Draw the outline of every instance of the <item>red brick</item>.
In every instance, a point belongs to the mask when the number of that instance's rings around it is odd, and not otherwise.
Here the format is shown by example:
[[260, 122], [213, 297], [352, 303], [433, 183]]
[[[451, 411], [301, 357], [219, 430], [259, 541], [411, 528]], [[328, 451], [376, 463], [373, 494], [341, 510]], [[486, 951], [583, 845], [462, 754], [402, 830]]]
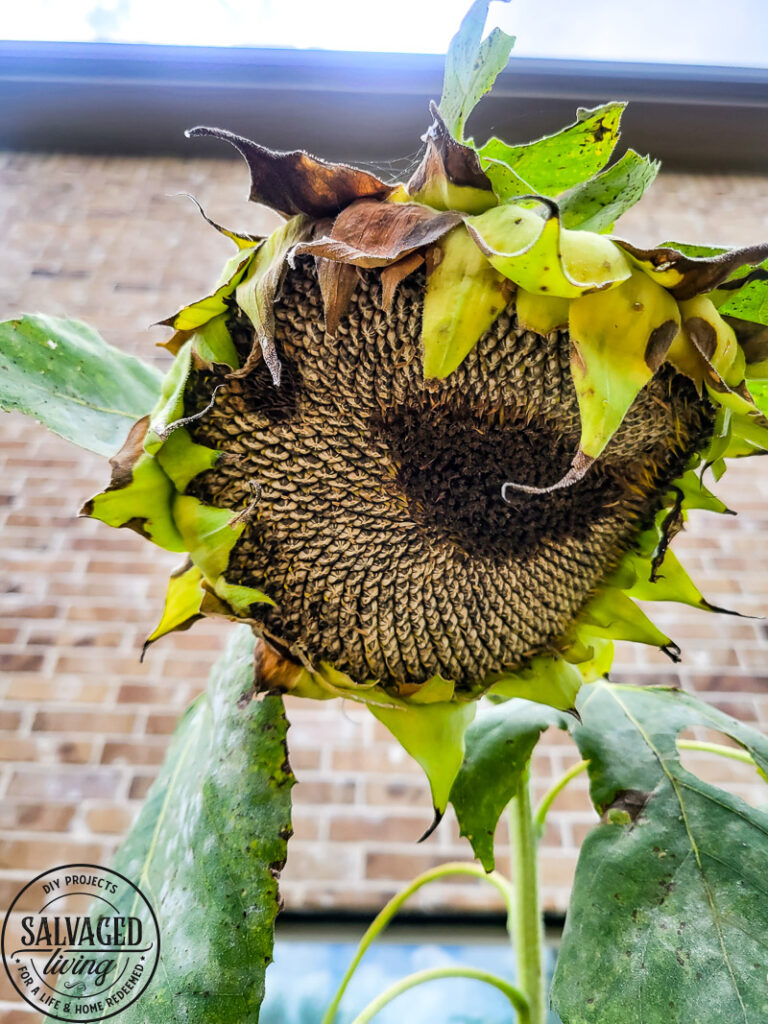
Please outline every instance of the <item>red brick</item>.
[[146, 795], [155, 779], [155, 774], [136, 774], [131, 781], [129, 789], [129, 797], [132, 799], [143, 799]]
[[43, 665], [43, 656], [38, 654], [30, 654], [2, 653], [0, 656], [0, 671], [9, 672], [32, 672], [39, 671]]
[[103, 847], [99, 844], [41, 837], [30, 840], [0, 840], [0, 868], [19, 870], [23, 869], [42, 870], [61, 864], [72, 863], [100, 863]]
[[101, 760], [103, 764], [158, 765], [162, 763], [167, 748], [165, 743], [157, 744], [138, 740], [134, 741], [127, 740], [123, 741], [109, 741], [105, 743]]
[[15, 770], [8, 784], [7, 796], [15, 796], [28, 797], [39, 800], [59, 801], [78, 801], [88, 797], [110, 797], [116, 792], [120, 777], [117, 772], [103, 768], [86, 770], [71, 768], [53, 773], [48, 769], [35, 769]]
[[67, 831], [72, 821], [76, 808], [74, 804], [22, 802], [13, 802], [6, 800], [0, 809], [0, 820], [5, 828], [27, 830], [38, 830], [46, 832], [60, 832]]
[[136, 715], [112, 711], [61, 711], [41, 711], [36, 714], [32, 726], [33, 731], [50, 731], [67, 734], [78, 733], [94, 733], [100, 735], [131, 732], [134, 726]]

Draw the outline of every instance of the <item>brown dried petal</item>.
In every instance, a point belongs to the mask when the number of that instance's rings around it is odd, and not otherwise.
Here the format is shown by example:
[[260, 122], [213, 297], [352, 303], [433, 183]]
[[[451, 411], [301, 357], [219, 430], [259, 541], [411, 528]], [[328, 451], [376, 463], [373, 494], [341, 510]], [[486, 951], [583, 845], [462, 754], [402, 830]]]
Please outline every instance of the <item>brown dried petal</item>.
[[387, 312], [391, 311], [396, 291], [399, 284], [425, 261], [424, 255], [420, 252], [414, 252], [381, 270], [382, 308]]
[[[760, 263], [768, 257], [768, 242], [729, 251], [712, 257], [689, 257], [672, 248], [662, 247], [642, 249], [622, 239], [614, 238], [615, 243], [638, 260], [648, 262], [658, 271], [673, 270], [683, 275], [681, 281], [667, 288], [677, 300], [684, 300], [709, 292], [722, 285], [733, 272], [742, 266]], [[746, 283], [746, 278], [741, 283]]]
[[317, 276], [324, 304], [326, 331], [330, 334], [334, 334], [342, 317], [346, 311], [355, 289], [358, 279], [357, 269], [349, 264], [341, 263], [320, 257], [316, 257]]
[[768, 326], [747, 321], [732, 316], [724, 316], [723, 318], [733, 330], [744, 353], [747, 364], [762, 362], [768, 359]]
[[368, 268], [385, 266], [418, 249], [431, 244], [459, 223], [462, 218], [458, 211], [437, 211], [418, 203], [385, 203], [373, 200], [361, 200], [344, 209], [336, 219], [330, 236], [295, 246], [291, 255], [311, 254], [340, 262]]
[[299, 150], [288, 152], [272, 151], [236, 134], [219, 128], [197, 127], [186, 132], [187, 137], [210, 136], [227, 141], [243, 155], [251, 172], [250, 200], [267, 205], [288, 217], [301, 213], [317, 218], [334, 214], [357, 199], [365, 197], [386, 197], [394, 188], [367, 172], [344, 164], [328, 163]]
[[151, 415], [146, 415], [134, 423], [121, 449], [108, 460], [112, 471], [110, 483], [106, 490], [116, 490], [127, 486], [131, 481], [134, 467], [144, 451], [143, 445], [150, 423]]
[[474, 188], [492, 192], [492, 185], [482, 169], [479, 158], [475, 150], [461, 144], [454, 139], [447, 127], [436, 105], [432, 102], [429, 107], [434, 121], [423, 137], [427, 147], [424, 157], [406, 186], [408, 192], [413, 195], [421, 191], [431, 178], [444, 177], [454, 185]]

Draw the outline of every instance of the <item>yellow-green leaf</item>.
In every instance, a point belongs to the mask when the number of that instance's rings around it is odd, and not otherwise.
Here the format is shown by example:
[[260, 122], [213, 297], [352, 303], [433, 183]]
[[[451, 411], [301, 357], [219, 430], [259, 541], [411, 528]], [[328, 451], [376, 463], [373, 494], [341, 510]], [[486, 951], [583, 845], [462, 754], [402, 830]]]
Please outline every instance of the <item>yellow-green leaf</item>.
[[573, 298], [595, 291], [608, 289], [628, 279], [631, 272], [630, 264], [622, 252], [610, 239], [594, 233], [562, 229], [555, 205], [547, 207], [549, 216], [544, 220], [534, 211], [515, 204], [507, 204], [490, 210], [478, 216], [466, 218], [468, 230], [478, 246], [497, 270], [528, 292], [566, 298]]
[[425, 378], [445, 377], [458, 366], [506, 306], [509, 297], [508, 286], [501, 275], [491, 268], [470, 238], [463, 226], [459, 225], [448, 233], [435, 247], [441, 258], [428, 277], [423, 311], [422, 330]]
[[154, 457], [144, 453], [132, 468], [130, 480], [123, 485], [98, 494], [85, 505], [83, 513], [114, 527], [130, 526], [159, 546], [167, 550], [179, 552], [186, 550], [185, 542], [176, 526], [171, 510], [174, 491], [173, 484]]
[[573, 350], [571, 367], [581, 413], [581, 451], [591, 458], [597, 458], [618, 428], [637, 395], [664, 360], [669, 345], [679, 329], [679, 314], [677, 305], [670, 295], [641, 272], [633, 271], [629, 280], [608, 292], [582, 296], [571, 303], [569, 324]]
[[575, 123], [554, 134], [524, 145], [511, 146], [496, 138], [490, 139], [479, 151], [484, 170], [488, 160], [494, 159], [507, 164], [515, 174], [530, 182], [535, 192], [554, 197], [593, 176], [608, 162], [620, 135], [620, 118], [627, 104], [614, 102], [590, 110], [580, 109]]
[[410, 755], [421, 765], [429, 781], [433, 803], [438, 819], [444, 813], [452, 786], [461, 767], [464, 754], [464, 738], [466, 730], [475, 716], [477, 702], [457, 703], [438, 703], [418, 705], [411, 704], [400, 707], [386, 707], [370, 703], [369, 707], [374, 716], [385, 725]]

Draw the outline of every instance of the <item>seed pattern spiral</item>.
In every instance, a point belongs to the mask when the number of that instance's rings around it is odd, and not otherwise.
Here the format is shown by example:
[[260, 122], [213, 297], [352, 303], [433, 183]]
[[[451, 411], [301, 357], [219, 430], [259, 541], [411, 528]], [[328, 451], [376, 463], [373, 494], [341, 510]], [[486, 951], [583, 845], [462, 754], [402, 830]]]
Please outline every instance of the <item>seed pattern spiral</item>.
[[[223, 368], [196, 372], [187, 391], [187, 415], [213, 404], [191, 427], [195, 439], [225, 453], [213, 469], [195, 479], [189, 490], [211, 505], [242, 511], [246, 526], [230, 558], [227, 581], [262, 588], [277, 604], [252, 606], [260, 631], [283, 651], [299, 652], [312, 663], [327, 661], [359, 682], [373, 679], [395, 686], [423, 682], [438, 673], [461, 688], [475, 685], [492, 673], [517, 668], [533, 655], [556, 648], [564, 633], [660, 506], [660, 497], [711, 428], [711, 417], [688, 380], [664, 369], [640, 394], [608, 448], [583, 481], [566, 490], [504, 503], [500, 489], [506, 480], [542, 487], [562, 477], [579, 443], [579, 411], [569, 368], [569, 338], [564, 330], [543, 337], [517, 327], [513, 300], [460, 366], [447, 379], [423, 381], [420, 339], [424, 276], [418, 271], [400, 284], [391, 311], [383, 311], [378, 271], [361, 271], [351, 306], [333, 337], [325, 333], [323, 305], [313, 263], [303, 258], [287, 275], [275, 304], [276, 342], [283, 366], [282, 386], [275, 389], [262, 362], [245, 378], [229, 378]], [[244, 316], [233, 309], [232, 334], [243, 356], [254, 342]]]

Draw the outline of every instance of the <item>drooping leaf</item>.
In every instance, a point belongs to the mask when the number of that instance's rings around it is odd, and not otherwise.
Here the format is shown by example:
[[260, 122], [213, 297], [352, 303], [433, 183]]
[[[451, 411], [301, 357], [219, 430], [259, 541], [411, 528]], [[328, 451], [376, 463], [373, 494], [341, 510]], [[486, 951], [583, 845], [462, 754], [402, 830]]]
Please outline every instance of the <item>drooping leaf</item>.
[[[136, 822], [118, 852], [114, 867], [135, 882], [152, 904], [161, 927], [160, 962], [151, 983], [140, 999], [120, 1012], [120, 1024], [160, 1024], [183, 1019], [228, 1024], [257, 1019], [264, 992], [265, 970], [272, 957], [274, 923], [278, 908], [277, 877], [285, 859], [290, 826], [290, 790], [294, 780], [286, 759], [286, 724], [281, 696], [272, 694], [253, 701], [253, 636], [247, 627], [239, 627], [213, 671], [206, 691], [180, 721], [164, 765]], [[141, 907], [120, 906], [120, 912], [142, 914]]]
[[614, 641], [624, 640], [654, 646], [668, 653], [673, 660], [679, 660], [679, 648], [663, 633], [656, 626], [624, 591], [622, 587], [608, 583], [603, 585], [599, 593], [592, 598], [583, 611], [578, 621], [577, 633], [580, 638], [596, 638]]
[[343, 210], [334, 222], [330, 235], [295, 245], [289, 256], [291, 261], [298, 255], [314, 255], [318, 265], [318, 281], [322, 292], [326, 317], [326, 330], [333, 335], [347, 308], [358, 279], [354, 267], [388, 267], [440, 238], [461, 221], [461, 215], [455, 211], [438, 211], [418, 203], [391, 203], [372, 200], [360, 200]]
[[390, 312], [394, 302], [394, 298], [399, 284], [425, 262], [425, 256], [420, 252], [415, 252], [381, 270], [382, 307], [386, 312]]
[[687, 255], [675, 248], [664, 246], [647, 249], [640, 248], [622, 239], [616, 238], [615, 242], [657, 283], [669, 290], [674, 297], [680, 300], [691, 299], [698, 295], [710, 292], [727, 282], [738, 269], [745, 266], [756, 266], [766, 259], [768, 252], [768, 243], [721, 251], [714, 255]]
[[389, 707], [370, 702], [369, 707], [374, 716], [385, 725], [405, 749], [422, 767], [429, 781], [437, 824], [445, 811], [453, 783], [462, 765], [465, 733], [476, 712], [476, 702], [439, 702]]
[[507, 165], [513, 172], [531, 185], [533, 192], [554, 197], [588, 179], [602, 169], [609, 160], [620, 134], [620, 120], [626, 103], [610, 103], [590, 110], [579, 109], [575, 123], [550, 136], [523, 145], [511, 146], [496, 138], [491, 138], [479, 151], [484, 169], [488, 160], [495, 160]]
[[422, 320], [422, 335], [425, 378], [445, 377], [458, 366], [506, 306], [509, 298], [509, 286], [502, 276], [492, 268], [468, 235], [464, 227], [459, 225], [437, 243], [432, 254], [433, 262], [428, 274]]
[[565, 227], [584, 231], [603, 232], [611, 230], [616, 220], [640, 200], [645, 191], [654, 180], [661, 164], [630, 149], [614, 164], [600, 174], [580, 184], [563, 196], [559, 201], [562, 223]]
[[680, 316], [677, 305], [668, 293], [644, 275], [635, 271], [629, 279], [614, 289], [581, 297], [571, 303], [569, 325], [573, 348], [571, 367], [578, 398], [581, 418], [581, 450], [590, 458], [597, 458], [616, 431], [639, 392], [665, 360], [669, 347], [679, 330]]
[[496, 673], [484, 681], [484, 691], [492, 698], [520, 698], [547, 705], [556, 709], [567, 710], [574, 707], [576, 696], [583, 682], [581, 671], [558, 655], [545, 654], [534, 657], [523, 667], [513, 672], [504, 672]]
[[220, 224], [208, 217], [199, 201], [192, 195], [188, 193], [180, 193], [184, 196], [192, 201], [203, 218], [208, 224], [221, 234], [233, 241], [239, 250], [244, 250], [251, 249], [263, 240], [264, 236], [232, 231], [224, 227]]
[[214, 318], [228, 311], [231, 297], [248, 270], [253, 257], [263, 243], [259, 243], [253, 247], [237, 251], [226, 263], [221, 273], [220, 278], [212, 293], [184, 307], [176, 313], [160, 322], [161, 325], [168, 326], [183, 332], [196, 330]]
[[144, 451], [143, 442], [148, 430], [149, 420], [148, 414], [134, 424], [121, 450], [110, 459], [112, 473], [109, 487], [83, 504], [80, 514], [95, 518], [113, 527], [127, 527], [166, 550], [180, 552], [185, 550], [184, 543], [174, 520], [172, 506], [175, 490], [171, 481], [155, 458]]
[[490, 0], [474, 0], [458, 31], [451, 41], [446, 57], [443, 89], [439, 106], [440, 112], [454, 138], [461, 142], [466, 120], [482, 96], [490, 90], [497, 76], [506, 66], [516, 38], [495, 27], [484, 40], [483, 33], [487, 17]]
[[610, 239], [591, 232], [572, 231], [561, 226], [557, 205], [550, 200], [538, 197], [547, 209], [546, 218], [517, 204], [498, 206], [480, 215], [465, 218], [467, 230], [487, 259], [499, 272], [530, 293], [567, 298], [572, 298], [613, 287], [630, 277], [631, 266], [621, 251]]
[[286, 269], [286, 260], [291, 247], [311, 236], [312, 224], [303, 216], [296, 216], [271, 234], [255, 254], [248, 268], [247, 275], [235, 290], [236, 301], [251, 322], [254, 329], [256, 341], [242, 368], [235, 372], [234, 376], [246, 376], [259, 358], [263, 357], [275, 384], [279, 385], [281, 368], [274, 341], [274, 298]]
[[688, 726], [704, 726], [727, 734], [751, 753], [763, 775], [768, 769], [768, 741], [763, 735], [681, 691], [598, 684], [583, 689], [579, 705], [582, 722], [571, 727], [583, 757], [589, 760], [592, 799], [604, 821], [589, 834], [582, 848], [554, 980], [553, 1005], [565, 1024], [716, 1024], [725, 1021], [758, 1024], [766, 1015], [765, 963], [768, 959], [768, 897], [764, 883], [768, 869], [768, 814], [689, 773], [681, 764], [676, 745], [678, 732]]
[[186, 132], [187, 137], [211, 136], [226, 141], [240, 152], [248, 165], [251, 177], [250, 200], [257, 203], [263, 203], [287, 217], [303, 214], [316, 219], [333, 215], [356, 199], [368, 197], [384, 197], [392, 191], [392, 187], [366, 171], [343, 164], [325, 162], [302, 151], [278, 152], [267, 149], [245, 138], [223, 129], [204, 127], [196, 127]]
[[550, 726], [566, 728], [567, 715], [545, 705], [522, 699], [512, 699], [501, 704], [483, 709], [467, 730], [465, 740], [466, 751], [462, 765], [451, 790], [450, 801], [454, 807], [462, 836], [467, 836], [475, 855], [489, 873], [494, 869], [494, 835], [499, 818], [512, 798], [520, 778], [543, 731]]
[[213, 588], [206, 579], [201, 569], [189, 559], [170, 575], [163, 613], [160, 621], [144, 643], [144, 651], [157, 640], [170, 633], [186, 631], [202, 616], [221, 617], [234, 621], [245, 619], [250, 605], [257, 603], [271, 603], [270, 599], [262, 592], [254, 588], [228, 584], [220, 577]]
[[108, 345], [94, 329], [81, 322], [42, 315], [25, 315], [20, 319], [0, 323], [0, 408], [30, 415], [62, 437], [88, 450], [107, 456], [114, 455], [125, 441], [132, 424], [151, 410], [160, 392], [161, 376], [154, 368]]

